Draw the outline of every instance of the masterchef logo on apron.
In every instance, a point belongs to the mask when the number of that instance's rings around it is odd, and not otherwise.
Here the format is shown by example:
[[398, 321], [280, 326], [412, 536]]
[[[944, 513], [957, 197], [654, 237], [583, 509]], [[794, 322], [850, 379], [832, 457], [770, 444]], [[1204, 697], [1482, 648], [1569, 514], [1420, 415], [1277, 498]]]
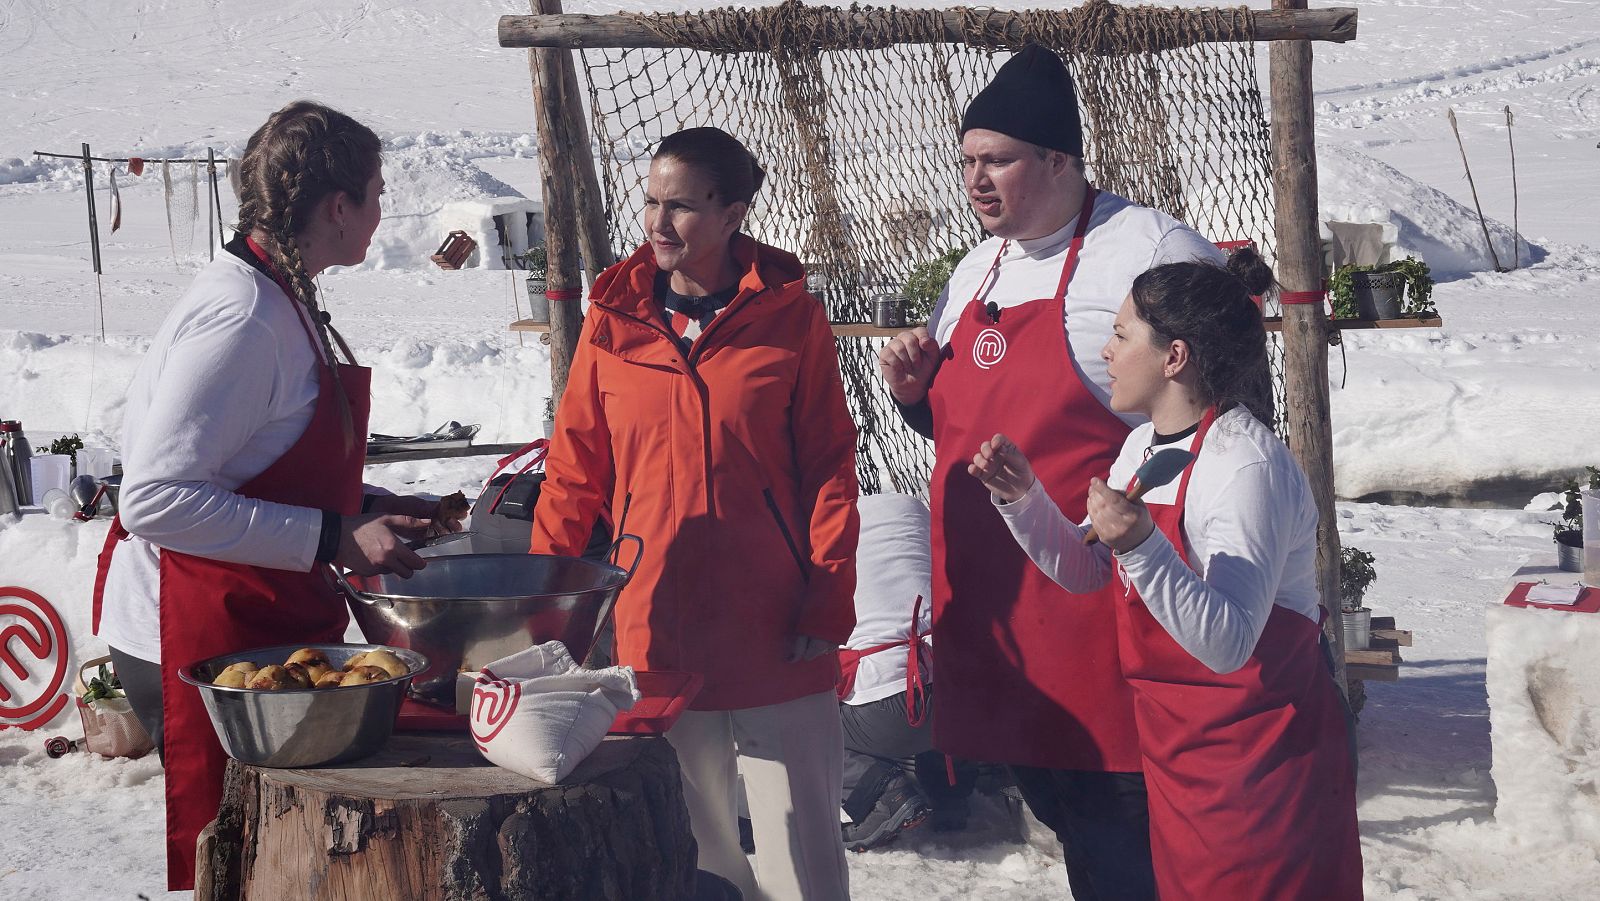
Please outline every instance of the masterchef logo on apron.
[[995, 328], [989, 328], [981, 332], [976, 338], [973, 345], [973, 358], [976, 365], [980, 368], [986, 370], [999, 363], [1005, 355], [1007, 346], [1005, 336]]

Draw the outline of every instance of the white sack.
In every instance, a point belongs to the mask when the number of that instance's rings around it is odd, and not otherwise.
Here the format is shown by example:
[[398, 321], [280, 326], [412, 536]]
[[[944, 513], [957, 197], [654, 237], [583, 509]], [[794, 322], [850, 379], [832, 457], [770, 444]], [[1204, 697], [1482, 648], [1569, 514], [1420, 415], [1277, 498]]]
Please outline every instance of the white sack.
[[581, 670], [562, 643], [554, 640], [487, 665], [475, 680], [470, 713], [471, 732], [478, 748], [490, 762], [533, 779], [549, 783], [560, 783], [601, 743], [619, 712], [630, 709], [639, 696], [633, 670], [628, 667]]

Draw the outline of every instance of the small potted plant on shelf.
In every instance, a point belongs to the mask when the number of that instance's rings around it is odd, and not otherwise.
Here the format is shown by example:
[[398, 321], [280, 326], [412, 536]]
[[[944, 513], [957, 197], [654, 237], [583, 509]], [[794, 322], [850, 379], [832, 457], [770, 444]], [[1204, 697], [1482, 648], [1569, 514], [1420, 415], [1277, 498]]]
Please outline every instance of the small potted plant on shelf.
[[1370, 644], [1371, 610], [1363, 605], [1364, 594], [1377, 575], [1373, 565], [1375, 557], [1370, 553], [1354, 547], [1347, 546], [1341, 549], [1340, 590], [1342, 621], [1346, 649], [1367, 649]]
[[958, 263], [967, 255], [968, 249], [954, 248], [939, 256], [916, 265], [908, 275], [900, 293], [906, 301], [905, 315], [907, 323], [914, 326], [926, 323], [941, 293]]
[[526, 284], [530, 305], [530, 321], [548, 323], [550, 318], [547, 290], [547, 262], [546, 249], [543, 244], [534, 244], [526, 251], [516, 257], [523, 269], [527, 270]]
[[554, 433], [555, 413], [555, 403], [553, 397], [547, 397], [544, 402], [543, 425], [543, 436], [547, 439], [552, 438]]
[[[1585, 483], [1585, 478], [1571, 478], [1566, 481], [1556, 503], [1548, 509], [1559, 512], [1560, 518], [1552, 523], [1557, 551], [1558, 569], [1571, 572], [1582, 572], [1584, 551], [1582, 494]], [[1586, 469], [1586, 484], [1590, 491], [1600, 490], [1600, 468], [1589, 465]]]
[[1345, 319], [1379, 320], [1412, 317], [1423, 319], [1437, 317], [1437, 311], [1431, 299], [1434, 282], [1427, 264], [1411, 255], [1400, 260], [1374, 265], [1349, 264], [1338, 267], [1328, 283], [1334, 318]]

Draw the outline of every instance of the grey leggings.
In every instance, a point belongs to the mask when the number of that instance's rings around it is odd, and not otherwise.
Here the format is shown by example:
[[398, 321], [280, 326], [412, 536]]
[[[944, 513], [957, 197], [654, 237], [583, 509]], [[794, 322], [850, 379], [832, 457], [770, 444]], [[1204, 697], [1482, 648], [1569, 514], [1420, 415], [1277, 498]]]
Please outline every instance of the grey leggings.
[[121, 684], [133, 711], [152, 739], [159, 754], [163, 748], [163, 710], [161, 673], [160, 664], [129, 655], [114, 648], [109, 648], [113, 669]]

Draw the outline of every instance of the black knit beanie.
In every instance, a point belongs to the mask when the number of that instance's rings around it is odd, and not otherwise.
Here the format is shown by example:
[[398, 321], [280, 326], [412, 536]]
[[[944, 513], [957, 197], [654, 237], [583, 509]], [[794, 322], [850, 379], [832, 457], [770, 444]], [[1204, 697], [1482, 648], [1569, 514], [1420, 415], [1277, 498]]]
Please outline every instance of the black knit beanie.
[[962, 135], [974, 128], [989, 130], [1081, 158], [1083, 154], [1081, 121], [1071, 76], [1056, 53], [1038, 45], [1028, 45], [1004, 64], [991, 82], [970, 103], [961, 122]]

